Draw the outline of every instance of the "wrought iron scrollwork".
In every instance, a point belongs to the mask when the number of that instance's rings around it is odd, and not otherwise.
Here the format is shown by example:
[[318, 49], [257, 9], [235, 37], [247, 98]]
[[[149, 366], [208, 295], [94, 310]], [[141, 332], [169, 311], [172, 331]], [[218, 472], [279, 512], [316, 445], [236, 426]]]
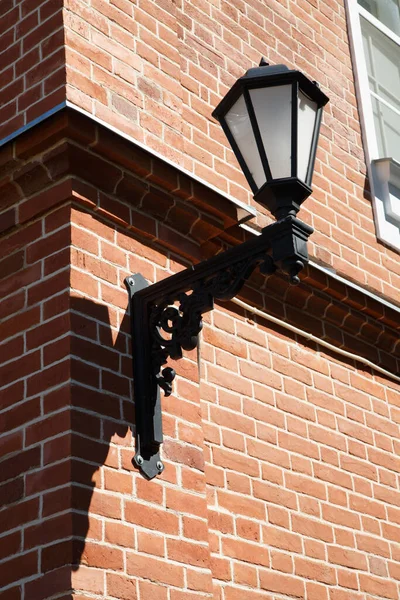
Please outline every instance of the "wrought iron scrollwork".
[[[179, 292], [176, 296], [170, 296], [159, 303], [152, 305], [149, 318], [149, 324], [152, 343], [152, 363], [157, 384], [164, 392], [165, 396], [169, 396], [172, 392], [172, 383], [176, 375], [174, 370], [169, 367], [162, 369], [163, 365], [167, 363], [168, 358], [177, 359], [182, 358], [183, 350], [190, 351], [197, 347], [199, 335], [203, 326], [202, 317], [204, 313], [214, 309], [214, 299], [221, 300], [228, 300], [234, 297], [259, 263], [264, 274], [271, 274], [276, 268], [271, 257], [264, 252], [257, 256], [249, 257], [225, 268], [206, 280], [202, 279], [196, 282], [191, 293]], [[175, 306], [175, 302], [179, 302], [179, 307]]]
[[169, 358], [176, 360], [182, 358], [183, 352], [195, 349], [203, 325], [202, 318], [203, 314], [213, 309], [214, 300], [228, 300], [236, 296], [257, 265], [264, 275], [272, 274], [278, 267], [288, 273], [293, 283], [299, 282], [298, 273], [307, 261], [307, 239], [313, 230], [292, 215], [266, 227], [260, 236], [222, 253], [206, 261], [150, 286], [140, 274], [133, 275], [125, 280], [130, 296], [132, 331], [134, 386], [134, 396], [136, 408], [136, 449], [135, 462], [146, 477], [151, 478], [161, 472], [163, 467], [159, 454], [159, 447], [162, 441], [160, 388], [166, 397], [172, 393], [172, 386], [175, 375], [174, 369], [166, 365]]

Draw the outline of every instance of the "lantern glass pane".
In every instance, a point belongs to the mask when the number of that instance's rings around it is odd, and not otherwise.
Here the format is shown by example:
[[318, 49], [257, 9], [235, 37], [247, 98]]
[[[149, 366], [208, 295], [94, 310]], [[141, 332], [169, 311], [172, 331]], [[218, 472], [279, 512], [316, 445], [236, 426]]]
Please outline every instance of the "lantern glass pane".
[[250, 95], [271, 173], [273, 179], [285, 178], [291, 176], [291, 126], [292, 121], [291, 112], [291, 92], [292, 86], [289, 84], [249, 90]]
[[248, 113], [246, 103], [242, 94], [240, 97], [227, 113], [225, 117], [225, 120], [246, 164], [258, 188], [259, 188], [265, 183], [266, 179], [265, 173], [262, 164]]
[[298, 178], [305, 182], [309, 163], [314, 130], [317, 113], [317, 104], [300, 91], [299, 90], [298, 101], [298, 127], [297, 150], [297, 159], [298, 163], [297, 168], [297, 174]]

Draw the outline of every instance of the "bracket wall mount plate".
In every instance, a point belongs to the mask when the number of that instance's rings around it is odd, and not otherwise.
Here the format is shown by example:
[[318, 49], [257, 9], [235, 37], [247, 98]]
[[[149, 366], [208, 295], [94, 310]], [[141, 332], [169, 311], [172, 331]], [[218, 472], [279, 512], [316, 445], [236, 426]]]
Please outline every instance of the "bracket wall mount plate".
[[175, 371], [166, 365], [169, 358], [180, 359], [184, 352], [196, 348], [202, 327], [202, 315], [214, 308], [214, 300], [228, 300], [236, 296], [257, 265], [263, 274], [268, 275], [274, 272], [277, 267], [288, 273], [292, 283], [299, 283], [298, 273], [308, 261], [307, 241], [313, 229], [295, 217], [290, 215], [262, 229], [261, 235], [161, 281], [150, 285], [139, 272], [124, 279], [129, 295], [131, 322], [134, 396], [136, 423], [136, 453], [133, 460], [146, 478], [151, 479], [162, 472], [164, 467], [160, 457], [160, 446], [163, 440], [160, 389], [167, 397], [171, 394]]

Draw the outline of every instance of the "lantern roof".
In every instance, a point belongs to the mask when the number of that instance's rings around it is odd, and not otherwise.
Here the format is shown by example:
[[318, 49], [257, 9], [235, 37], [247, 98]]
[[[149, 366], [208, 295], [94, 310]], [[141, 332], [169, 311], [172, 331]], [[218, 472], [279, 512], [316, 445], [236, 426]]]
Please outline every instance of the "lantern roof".
[[291, 70], [284, 64], [270, 65], [263, 58], [259, 66], [251, 68], [241, 77], [236, 81], [232, 87], [214, 110], [212, 116], [218, 120], [223, 116], [236, 101], [243, 92], [244, 89], [259, 87], [290, 84], [297, 81], [301, 90], [309, 97], [316, 102], [319, 107], [323, 106], [330, 100], [320, 89], [318, 83], [309, 79], [301, 72], [297, 70]]

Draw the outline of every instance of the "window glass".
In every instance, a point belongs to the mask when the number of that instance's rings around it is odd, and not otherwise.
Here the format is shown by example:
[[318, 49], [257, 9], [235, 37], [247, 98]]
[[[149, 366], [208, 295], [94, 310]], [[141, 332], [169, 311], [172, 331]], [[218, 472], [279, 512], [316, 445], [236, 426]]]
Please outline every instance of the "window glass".
[[372, 198], [373, 203], [377, 237], [394, 249], [400, 252], [400, 27], [400, 0], [345, 0], [348, 12], [351, 39], [356, 65], [357, 86], [358, 98], [363, 115], [363, 130], [366, 154], [371, 162], [368, 169], [371, 180], [373, 193]]
[[358, 3], [371, 14], [387, 27], [400, 36], [400, 0], [358, 0]]
[[400, 162], [400, 47], [365, 19], [361, 17], [361, 26], [372, 105], [379, 153], [380, 157], [392, 157]]
[[376, 127], [379, 156], [393, 158], [399, 162], [400, 162], [400, 116], [383, 104], [372, 98], [375, 128]]

